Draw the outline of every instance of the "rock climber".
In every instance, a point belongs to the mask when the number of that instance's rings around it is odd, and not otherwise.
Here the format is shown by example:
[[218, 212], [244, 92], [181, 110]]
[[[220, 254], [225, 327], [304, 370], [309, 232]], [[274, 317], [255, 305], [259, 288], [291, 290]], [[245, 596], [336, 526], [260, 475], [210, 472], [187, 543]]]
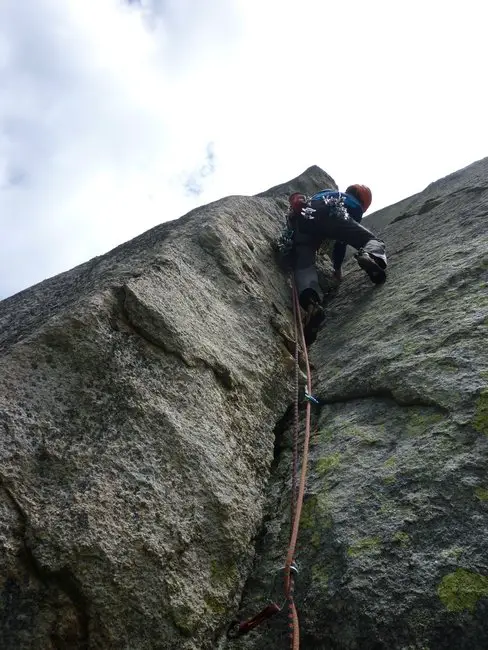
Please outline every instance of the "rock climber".
[[387, 262], [384, 243], [360, 224], [363, 214], [370, 206], [372, 199], [371, 189], [364, 185], [356, 184], [348, 187], [345, 192], [330, 190], [321, 191], [308, 198], [300, 193], [294, 193], [289, 198], [290, 209], [287, 217], [293, 243], [291, 261], [301, 307], [305, 310], [305, 344], [310, 345], [315, 341], [319, 327], [325, 316], [321, 303], [322, 297], [315, 264], [317, 251], [325, 240], [335, 240], [332, 257], [335, 278], [340, 282], [342, 278], [341, 268], [348, 244], [358, 251], [355, 255], [358, 264], [368, 275], [373, 283], [380, 284], [385, 283]]

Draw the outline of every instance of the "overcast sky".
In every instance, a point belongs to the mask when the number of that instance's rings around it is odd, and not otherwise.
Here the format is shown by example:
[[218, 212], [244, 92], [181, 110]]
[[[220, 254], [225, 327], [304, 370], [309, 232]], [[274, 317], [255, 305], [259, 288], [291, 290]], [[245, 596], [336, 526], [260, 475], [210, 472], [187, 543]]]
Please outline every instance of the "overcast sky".
[[0, 0], [0, 299], [106, 251], [165, 220], [176, 218], [194, 207], [229, 194], [252, 194], [294, 177], [315, 163], [334, 177], [342, 189], [354, 182], [369, 184], [373, 192], [373, 211], [423, 189], [429, 183], [488, 154], [488, 94], [486, 82], [488, 5], [480, 0], [411, 0], [397, 3], [390, 0], [299, 0], [8, 0]]

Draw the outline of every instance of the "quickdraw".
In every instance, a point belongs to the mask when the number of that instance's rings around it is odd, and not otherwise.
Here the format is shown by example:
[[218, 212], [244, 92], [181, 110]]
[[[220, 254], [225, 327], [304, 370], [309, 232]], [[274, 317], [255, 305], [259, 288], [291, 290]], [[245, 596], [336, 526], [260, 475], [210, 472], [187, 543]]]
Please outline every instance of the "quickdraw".
[[344, 198], [341, 196], [337, 197], [327, 196], [328, 197], [323, 197], [323, 201], [327, 206], [329, 210], [329, 214], [344, 220], [349, 220], [350, 216], [344, 203]]
[[305, 392], [304, 396], [305, 400], [306, 400], [315, 404], [320, 405], [320, 400], [307, 392], [307, 390], [305, 387]]

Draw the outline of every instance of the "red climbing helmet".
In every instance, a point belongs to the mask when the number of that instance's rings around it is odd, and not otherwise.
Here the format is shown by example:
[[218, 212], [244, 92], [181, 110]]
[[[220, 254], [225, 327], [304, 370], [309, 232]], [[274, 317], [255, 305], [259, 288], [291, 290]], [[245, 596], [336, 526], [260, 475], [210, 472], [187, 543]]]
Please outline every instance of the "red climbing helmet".
[[355, 184], [350, 186], [346, 189], [346, 193], [350, 194], [356, 198], [361, 204], [364, 212], [368, 209], [371, 204], [372, 200], [372, 193], [369, 187], [359, 184]]
[[303, 207], [304, 207], [306, 203], [306, 199], [305, 195], [299, 192], [294, 192], [296, 193], [291, 194], [289, 198], [289, 203], [293, 212], [297, 215]]

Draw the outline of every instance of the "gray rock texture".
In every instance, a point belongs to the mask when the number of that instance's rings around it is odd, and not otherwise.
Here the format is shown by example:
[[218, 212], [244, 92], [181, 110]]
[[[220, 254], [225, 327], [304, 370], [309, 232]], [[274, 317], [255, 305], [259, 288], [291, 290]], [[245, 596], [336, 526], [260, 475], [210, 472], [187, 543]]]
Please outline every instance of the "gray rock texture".
[[[290, 453], [289, 407], [293, 398], [294, 363], [289, 351], [292, 334], [289, 284], [273, 253], [289, 191], [311, 192], [336, 185], [326, 173], [314, 166], [298, 178], [254, 197], [231, 196], [164, 224], [101, 257], [0, 302], [0, 648], [8, 650], [135, 650], [287, 647], [285, 614], [239, 641], [227, 642], [224, 633], [233, 617], [252, 614], [278, 595], [289, 527]], [[315, 412], [311, 463], [299, 543], [297, 593], [303, 649], [483, 649], [488, 647], [488, 364], [486, 351], [488, 248], [488, 158], [429, 186], [425, 191], [368, 218], [387, 242], [392, 263], [387, 284], [374, 288], [351, 260], [339, 290], [332, 290], [329, 261], [322, 263], [322, 277], [329, 302], [327, 322], [312, 350], [315, 392], [324, 402]]]
[[[274, 427], [290, 403], [294, 370], [288, 347], [292, 334], [287, 279], [276, 264], [272, 247], [282, 227], [284, 198], [275, 199], [276, 190], [258, 197], [229, 197], [154, 229], [103, 256], [0, 302], [0, 647], [5, 649], [112, 648], [132, 650], [151, 648], [211, 648], [236, 609], [254, 550], [274, 447]], [[330, 178], [316, 167], [294, 181], [303, 192], [330, 183]]]
[[[314, 430], [308, 485], [299, 541], [299, 576], [295, 593], [302, 621], [302, 647], [324, 650], [400, 650], [480, 649], [488, 647], [488, 281], [488, 158], [431, 185], [422, 193], [369, 218], [369, 227], [378, 230], [389, 246], [390, 266], [388, 283], [380, 287], [372, 286], [351, 261], [340, 291], [329, 305], [327, 322], [311, 352], [315, 371], [314, 391], [324, 404], [314, 415]], [[246, 588], [241, 610], [250, 614], [273, 594], [268, 593], [282, 561], [279, 550], [287, 548], [289, 521], [291, 433], [285, 428], [269, 487], [269, 497], [254, 570]], [[287, 621], [284, 615], [232, 647], [256, 649], [286, 646]]]

